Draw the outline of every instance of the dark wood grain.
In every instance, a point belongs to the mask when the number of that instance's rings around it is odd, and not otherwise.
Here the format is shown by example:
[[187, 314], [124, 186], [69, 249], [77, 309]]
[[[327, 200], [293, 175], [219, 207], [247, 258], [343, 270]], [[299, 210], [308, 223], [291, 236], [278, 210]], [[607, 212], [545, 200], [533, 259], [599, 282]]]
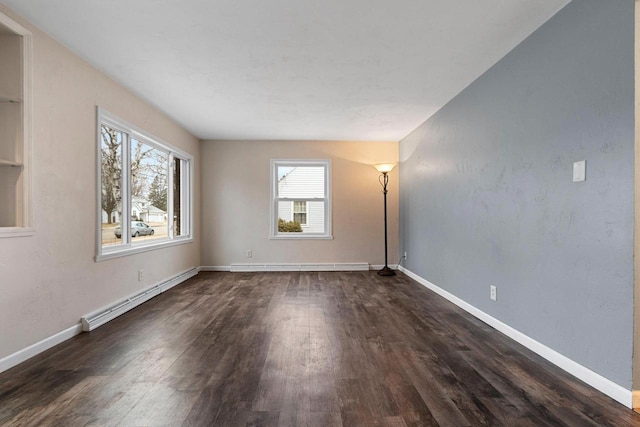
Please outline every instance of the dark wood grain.
[[382, 277], [370, 272], [304, 273], [203, 273], [92, 332], [77, 336], [0, 375], [0, 426], [253, 426], [441, 426], [640, 426], [640, 416], [561, 370], [404, 276]]

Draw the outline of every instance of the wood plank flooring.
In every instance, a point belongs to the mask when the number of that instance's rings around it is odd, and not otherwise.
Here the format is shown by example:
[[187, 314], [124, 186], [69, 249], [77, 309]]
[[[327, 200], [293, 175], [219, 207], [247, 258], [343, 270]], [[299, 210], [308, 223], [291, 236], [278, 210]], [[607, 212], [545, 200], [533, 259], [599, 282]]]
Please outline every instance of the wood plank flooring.
[[0, 426], [444, 426], [640, 426], [640, 416], [572, 377], [401, 274], [395, 277], [378, 277], [374, 272], [312, 273], [202, 273], [91, 333], [84, 333], [0, 375]]

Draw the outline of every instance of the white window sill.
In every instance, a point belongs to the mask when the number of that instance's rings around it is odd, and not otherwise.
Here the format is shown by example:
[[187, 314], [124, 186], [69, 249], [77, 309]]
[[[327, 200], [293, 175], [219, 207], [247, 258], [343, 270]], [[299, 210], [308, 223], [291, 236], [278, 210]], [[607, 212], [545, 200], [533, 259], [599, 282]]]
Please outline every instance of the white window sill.
[[297, 234], [293, 234], [291, 235], [287, 235], [281, 234], [269, 236], [269, 240], [333, 240], [333, 235], [316, 235], [307, 233]]
[[98, 255], [96, 255], [95, 260], [97, 262], [144, 252], [187, 243], [191, 243], [194, 239], [191, 237], [186, 237], [182, 238], [175, 238], [172, 240], [164, 240], [147, 244], [135, 245], [106, 251]]
[[31, 236], [35, 235], [35, 228], [13, 227], [0, 227], [0, 238], [4, 238], [21, 237]]

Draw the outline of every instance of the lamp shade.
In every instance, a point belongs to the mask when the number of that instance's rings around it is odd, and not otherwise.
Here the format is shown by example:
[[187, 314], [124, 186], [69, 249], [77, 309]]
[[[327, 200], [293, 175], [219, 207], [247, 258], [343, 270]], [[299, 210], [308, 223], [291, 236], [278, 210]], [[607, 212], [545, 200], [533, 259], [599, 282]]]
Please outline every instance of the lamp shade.
[[374, 167], [381, 173], [387, 173], [389, 172], [395, 167], [396, 163], [378, 163], [380, 164], [375, 164]]

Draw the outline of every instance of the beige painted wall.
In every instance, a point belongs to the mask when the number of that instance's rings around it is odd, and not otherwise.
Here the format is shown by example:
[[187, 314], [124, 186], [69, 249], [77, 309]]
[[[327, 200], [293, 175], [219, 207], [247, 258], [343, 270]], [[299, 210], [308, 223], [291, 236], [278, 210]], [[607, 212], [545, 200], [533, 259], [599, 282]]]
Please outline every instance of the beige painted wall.
[[[202, 266], [228, 266], [233, 263], [309, 263], [364, 262], [380, 266], [384, 263], [383, 198], [377, 172], [371, 164], [398, 160], [398, 144], [394, 142], [232, 141], [203, 141], [201, 145], [203, 230], [202, 237]], [[270, 180], [270, 162], [271, 158], [312, 159], [332, 159], [332, 222], [334, 240], [269, 240]], [[388, 201], [389, 265], [398, 263], [398, 171], [396, 167], [390, 174]], [[247, 250], [253, 250], [253, 258], [247, 259]]]
[[[199, 141], [171, 120], [5, 8], [0, 5], [0, 10], [34, 33], [33, 108], [33, 201], [36, 234], [32, 237], [0, 238], [0, 359], [78, 323], [81, 316], [194, 266], [200, 265], [199, 218], [199, 198], [195, 197], [195, 242], [101, 262], [95, 263], [96, 193], [96, 104], [158, 137], [194, 155], [196, 175], [195, 194], [199, 195]], [[144, 282], [137, 281], [137, 269], [144, 269]]]

